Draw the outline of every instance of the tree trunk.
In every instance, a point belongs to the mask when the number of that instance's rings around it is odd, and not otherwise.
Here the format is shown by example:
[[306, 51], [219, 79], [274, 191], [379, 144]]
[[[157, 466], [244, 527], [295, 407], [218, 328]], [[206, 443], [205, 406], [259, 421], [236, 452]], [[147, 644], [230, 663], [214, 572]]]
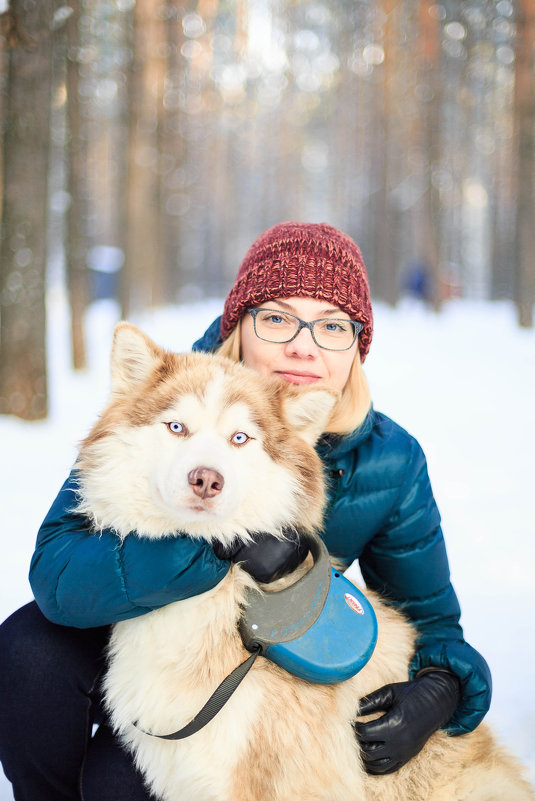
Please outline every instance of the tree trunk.
[[378, 154], [378, 169], [379, 173], [376, 211], [377, 217], [375, 252], [376, 273], [375, 290], [378, 297], [393, 306], [397, 303], [399, 294], [397, 254], [395, 244], [395, 217], [392, 207], [392, 191], [394, 179], [393, 171], [394, 165], [393, 151], [394, 147], [393, 114], [395, 51], [396, 24], [399, 10], [397, 0], [382, 0], [381, 6], [385, 20], [383, 45], [385, 53], [384, 61], [381, 67], [382, 83], [381, 89], [382, 105], [379, 112], [380, 128], [382, 135], [379, 139], [382, 152]]
[[533, 327], [533, 306], [535, 302], [535, 262], [533, 256], [535, 249], [534, 221], [535, 217], [535, 147], [534, 143], [535, 131], [535, 83], [534, 60], [535, 30], [535, 0], [521, 0], [517, 5], [517, 31], [514, 109], [515, 142], [517, 166], [516, 219], [515, 299], [517, 304], [519, 324], [524, 327]]
[[165, 21], [159, 16], [160, 0], [146, 0], [134, 6], [133, 41], [133, 57], [129, 77], [128, 120], [127, 210], [125, 263], [122, 273], [121, 299], [123, 317], [127, 317], [131, 310], [151, 306], [160, 298], [159, 279], [162, 269], [163, 246], [161, 231], [159, 156], [160, 114], [165, 73], [165, 61], [159, 53], [158, 46], [166, 41]]
[[47, 415], [45, 282], [47, 245], [47, 203], [50, 97], [52, 70], [53, 36], [51, 27], [54, 4], [48, 0], [32, 3], [21, 0], [11, 0], [9, 13], [18, 33], [10, 44], [5, 111], [5, 128], [3, 144], [4, 186], [2, 225], [3, 236], [0, 245], [0, 412], [16, 415], [25, 419], [41, 419]]
[[420, 77], [427, 96], [422, 100], [421, 113], [422, 137], [422, 152], [426, 153], [425, 180], [426, 190], [418, 204], [419, 215], [418, 251], [424, 267], [431, 279], [431, 295], [430, 300], [435, 310], [439, 311], [442, 301], [442, 284], [440, 272], [439, 242], [440, 206], [437, 191], [432, 182], [433, 169], [439, 163], [439, 140], [441, 99], [439, 62], [440, 58], [440, 23], [430, 12], [433, 4], [430, 0], [422, 0], [419, 9], [419, 57]]
[[67, 44], [66, 75], [67, 97], [67, 134], [66, 167], [67, 190], [70, 197], [70, 202], [66, 217], [66, 230], [65, 257], [71, 318], [72, 364], [75, 369], [83, 369], [86, 365], [86, 350], [83, 326], [84, 315], [88, 302], [88, 277], [86, 259], [87, 244], [85, 235], [84, 192], [85, 164], [79, 93], [79, 66], [77, 53], [80, 45], [79, 32], [80, 10], [80, 0], [71, 0], [70, 5], [73, 12], [67, 22], [66, 30]]

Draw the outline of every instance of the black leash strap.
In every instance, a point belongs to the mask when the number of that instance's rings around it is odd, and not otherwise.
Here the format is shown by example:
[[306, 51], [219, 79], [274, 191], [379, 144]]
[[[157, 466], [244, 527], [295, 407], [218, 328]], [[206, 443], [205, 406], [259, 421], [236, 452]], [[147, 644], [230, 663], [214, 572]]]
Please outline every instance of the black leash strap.
[[234, 669], [220, 684], [202, 708], [188, 724], [176, 732], [164, 735], [154, 734], [141, 729], [136, 723], [132, 724], [148, 735], [166, 740], [177, 740], [186, 738], [194, 734], [210, 722], [226, 703], [249, 671], [260, 652], [260, 647], [257, 647], [250, 657]]

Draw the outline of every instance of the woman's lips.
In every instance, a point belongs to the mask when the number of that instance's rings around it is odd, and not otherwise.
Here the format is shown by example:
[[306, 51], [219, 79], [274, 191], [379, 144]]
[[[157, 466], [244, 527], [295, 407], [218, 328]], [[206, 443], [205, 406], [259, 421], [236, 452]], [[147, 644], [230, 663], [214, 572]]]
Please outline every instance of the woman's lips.
[[277, 371], [276, 375], [278, 375], [286, 381], [290, 383], [297, 384], [311, 384], [315, 383], [321, 379], [321, 377], [315, 374], [295, 372]]

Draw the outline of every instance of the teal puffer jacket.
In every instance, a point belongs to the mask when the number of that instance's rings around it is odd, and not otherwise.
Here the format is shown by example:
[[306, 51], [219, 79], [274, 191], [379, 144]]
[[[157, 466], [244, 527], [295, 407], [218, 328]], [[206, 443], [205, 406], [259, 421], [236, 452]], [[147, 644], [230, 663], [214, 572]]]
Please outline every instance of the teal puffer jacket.
[[[411, 666], [411, 676], [429, 665], [449, 668], [461, 679], [462, 699], [447, 728], [453, 735], [473, 730], [490, 708], [491, 676], [484, 658], [464, 640], [460, 620], [460, 607], [450, 580], [448, 563], [438, 512], [429, 481], [424, 454], [415, 439], [385, 415], [371, 410], [362, 425], [349, 436], [324, 435], [317, 446], [329, 480], [329, 499], [323, 536], [330, 553], [347, 565], [357, 558], [367, 586], [377, 591], [402, 610], [419, 628], [417, 647]], [[69, 511], [73, 504], [75, 484], [72, 474], [61, 490], [40, 529], [30, 571], [30, 582], [41, 611], [52, 621], [66, 626], [87, 627], [103, 625], [123, 620], [204, 591], [218, 584], [228, 569], [228, 563], [218, 560], [209, 544], [180, 535], [155, 541], [128, 535], [122, 543], [112, 530], [96, 536], [87, 530], [87, 520]], [[218, 320], [193, 348], [211, 351], [218, 343]]]

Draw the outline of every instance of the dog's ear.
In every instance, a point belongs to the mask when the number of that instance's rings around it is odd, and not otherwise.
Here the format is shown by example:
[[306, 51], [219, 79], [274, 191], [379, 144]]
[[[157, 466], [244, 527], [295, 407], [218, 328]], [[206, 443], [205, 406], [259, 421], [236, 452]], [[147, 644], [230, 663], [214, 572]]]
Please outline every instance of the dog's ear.
[[111, 355], [111, 374], [112, 392], [117, 395], [122, 395], [132, 391], [137, 386], [146, 382], [154, 369], [161, 361], [164, 352], [148, 337], [139, 329], [131, 323], [121, 322], [115, 326]]
[[283, 406], [285, 415], [288, 422], [299, 434], [304, 440], [313, 445], [325, 430], [335, 404], [340, 397], [340, 393], [334, 390], [324, 389], [301, 389], [287, 387], [288, 391], [283, 398]]

